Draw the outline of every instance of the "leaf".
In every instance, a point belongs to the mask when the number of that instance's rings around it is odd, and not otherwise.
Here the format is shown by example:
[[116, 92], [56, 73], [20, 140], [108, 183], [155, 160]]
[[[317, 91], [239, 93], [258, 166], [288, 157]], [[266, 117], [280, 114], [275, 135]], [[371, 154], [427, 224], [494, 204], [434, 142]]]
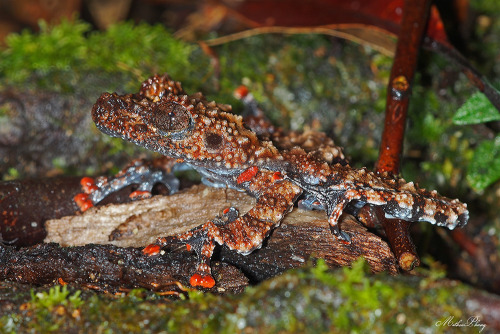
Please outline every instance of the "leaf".
[[453, 118], [453, 122], [458, 125], [477, 124], [492, 121], [496, 121], [500, 120], [500, 114], [483, 93], [476, 92], [459, 108]]
[[475, 189], [479, 191], [484, 189], [495, 182], [500, 179], [500, 134], [493, 140], [484, 141], [479, 145], [474, 153], [474, 156], [469, 166], [467, 178], [470, 185]]

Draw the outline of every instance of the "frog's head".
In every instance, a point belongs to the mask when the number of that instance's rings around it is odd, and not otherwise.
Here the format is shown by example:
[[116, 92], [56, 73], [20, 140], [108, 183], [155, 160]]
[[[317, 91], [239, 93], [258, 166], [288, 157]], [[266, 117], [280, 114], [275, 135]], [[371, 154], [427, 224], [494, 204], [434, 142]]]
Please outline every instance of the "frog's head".
[[224, 111], [214, 102], [208, 102], [198, 95], [190, 96], [179, 94], [170, 93], [152, 100], [141, 94], [131, 95], [123, 95], [103, 93], [94, 106], [92, 112], [92, 117], [98, 129], [109, 135], [121, 138], [146, 148], [171, 157], [183, 159], [194, 164], [200, 162], [207, 167], [214, 165], [228, 168], [243, 167], [266, 160], [279, 159], [277, 150], [269, 143], [263, 143], [258, 140], [255, 134], [243, 126], [241, 117]]
[[92, 118], [99, 130], [111, 136], [121, 138], [151, 150], [167, 155], [177, 156], [176, 152], [168, 151], [191, 135], [194, 125], [194, 115], [192, 111], [193, 107], [186, 103], [187, 97], [183, 99], [175, 95], [165, 96], [155, 102], [141, 95], [119, 95], [115, 93], [103, 93], [92, 108]]

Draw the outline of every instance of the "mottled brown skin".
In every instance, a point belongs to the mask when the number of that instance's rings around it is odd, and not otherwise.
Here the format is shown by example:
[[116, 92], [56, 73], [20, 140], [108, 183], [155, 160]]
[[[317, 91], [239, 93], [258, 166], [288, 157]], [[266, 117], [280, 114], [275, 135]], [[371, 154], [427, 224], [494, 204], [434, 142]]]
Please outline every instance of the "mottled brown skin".
[[[144, 82], [138, 94], [122, 95], [103, 93], [94, 106], [92, 116], [98, 128], [105, 133], [131, 142], [188, 164], [214, 183], [245, 191], [258, 199], [255, 207], [241, 216], [234, 210], [184, 234], [168, 238], [183, 241], [197, 252], [201, 261], [191, 281], [192, 285], [211, 287], [216, 283], [210, 275], [209, 263], [216, 242], [245, 254], [261, 247], [263, 241], [293, 207], [294, 203], [303, 192], [326, 210], [332, 232], [338, 240], [349, 243], [350, 237], [339, 229], [337, 221], [347, 205], [361, 206], [365, 204], [381, 206], [387, 216], [412, 221], [425, 221], [452, 229], [465, 224], [468, 219], [468, 212], [465, 204], [438, 195], [435, 191], [429, 192], [415, 187], [413, 183], [387, 175], [380, 175], [364, 169], [354, 169], [347, 164], [340, 149], [324, 136], [311, 134], [295, 135], [285, 138], [278, 133], [256, 133], [246, 127], [241, 116], [231, 114], [229, 106], [209, 102], [199, 93], [189, 96], [185, 94], [180, 84], [166, 75], [153, 77]], [[156, 245], [148, 246], [144, 252], [151, 255], [156, 254], [167, 244], [167, 238], [160, 238]]]

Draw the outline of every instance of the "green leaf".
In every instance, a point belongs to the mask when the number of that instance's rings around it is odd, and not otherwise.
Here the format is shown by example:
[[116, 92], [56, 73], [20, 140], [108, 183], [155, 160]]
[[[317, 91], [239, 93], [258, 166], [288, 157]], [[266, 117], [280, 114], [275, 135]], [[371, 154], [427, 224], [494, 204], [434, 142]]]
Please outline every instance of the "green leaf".
[[483, 141], [477, 148], [474, 153], [474, 156], [469, 166], [467, 178], [472, 187], [477, 190], [482, 190], [490, 185], [500, 179], [500, 135], [493, 140]]
[[453, 118], [453, 122], [458, 125], [477, 124], [491, 121], [495, 121], [500, 120], [500, 113], [491, 103], [483, 93], [477, 92], [470, 97], [457, 111]]

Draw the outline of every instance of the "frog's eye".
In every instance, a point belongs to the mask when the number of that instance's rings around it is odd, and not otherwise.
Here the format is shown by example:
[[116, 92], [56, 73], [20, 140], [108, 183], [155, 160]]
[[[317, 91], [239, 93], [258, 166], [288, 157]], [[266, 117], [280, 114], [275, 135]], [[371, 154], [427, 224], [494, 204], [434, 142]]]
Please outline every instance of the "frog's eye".
[[192, 125], [192, 119], [188, 110], [183, 106], [175, 102], [170, 101], [159, 103], [152, 111], [151, 123], [156, 127], [159, 133], [165, 136], [174, 135], [184, 131], [189, 130]]

